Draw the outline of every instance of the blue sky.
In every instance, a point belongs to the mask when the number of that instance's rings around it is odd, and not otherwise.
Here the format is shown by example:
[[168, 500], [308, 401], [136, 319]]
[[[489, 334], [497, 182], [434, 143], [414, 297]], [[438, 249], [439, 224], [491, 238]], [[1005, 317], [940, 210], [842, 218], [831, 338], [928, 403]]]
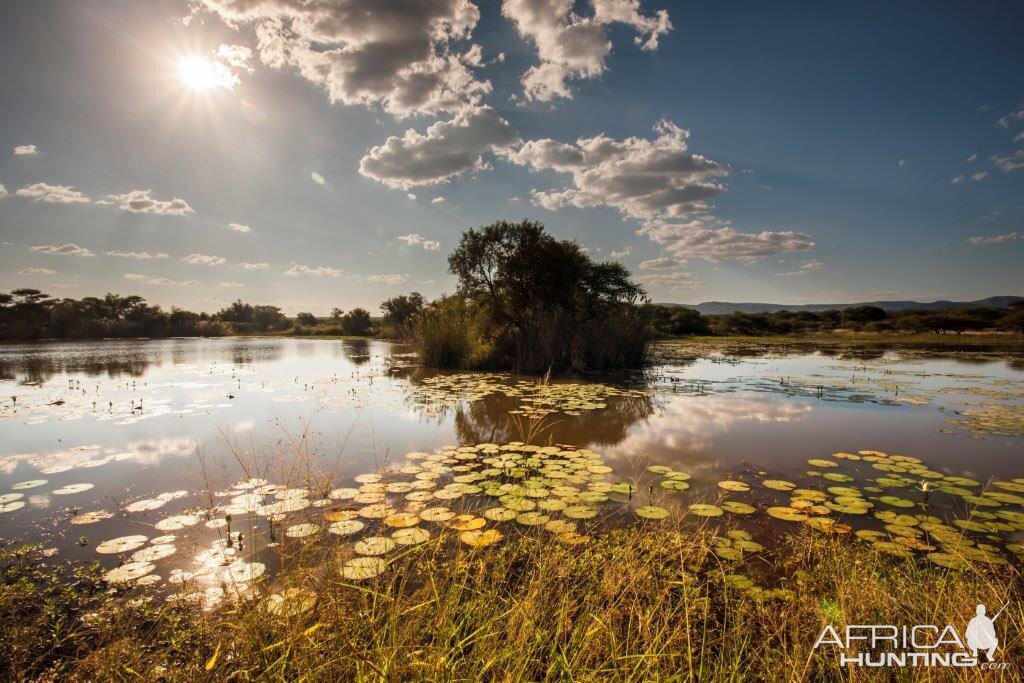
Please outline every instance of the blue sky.
[[464, 229], [500, 219], [541, 219], [557, 236], [579, 240], [598, 259], [621, 259], [659, 301], [840, 302], [884, 298], [971, 298], [1024, 292], [1019, 266], [1024, 248], [1024, 7], [1019, 3], [705, 3], [566, 0], [407, 0], [124, 2], [14, 2], [0, 27], [0, 185], [0, 291], [32, 285], [59, 297], [136, 292], [162, 304], [214, 310], [235, 298], [321, 313], [359, 305], [374, 309], [382, 298], [415, 289], [431, 297], [454, 288], [444, 260]]

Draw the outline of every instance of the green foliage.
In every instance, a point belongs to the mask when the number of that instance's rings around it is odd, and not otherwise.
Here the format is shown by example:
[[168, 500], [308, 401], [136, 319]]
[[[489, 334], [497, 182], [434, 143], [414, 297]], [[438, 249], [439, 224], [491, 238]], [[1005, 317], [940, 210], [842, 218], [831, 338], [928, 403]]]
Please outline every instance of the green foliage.
[[362, 308], [355, 308], [342, 316], [340, 322], [343, 333], [347, 335], [355, 335], [364, 336], [370, 333], [372, 320], [369, 312]]
[[[642, 366], [650, 333], [646, 310], [636, 305], [645, 295], [620, 263], [594, 263], [574, 241], [560, 241], [547, 234], [542, 223], [527, 221], [515, 223], [500, 221], [482, 228], [465, 231], [458, 247], [449, 257], [449, 271], [459, 279], [459, 303], [445, 299], [442, 305], [417, 315], [412, 334], [421, 349], [425, 364], [446, 367], [490, 367], [530, 373], [581, 371]], [[445, 331], [442, 322], [447, 319], [473, 324], [471, 328]]]
[[175, 308], [168, 313], [157, 306], [147, 304], [141, 296], [125, 296], [109, 293], [104, 298], [88, 297], [79, 300], [52, 298], [36, 289], [17, 289], [8, 294], [0, 294], [0, 338], [9, 339], [123, 337], [216, 336], [228, 333], [230, 329], [218, 320], [206, 314], [199, 314]]
[[483, 309], [469, 304], [465, 298], [458, 296], [446, 296], [432, 302], [412, 319], [411, 334], [421, 349], [421, 360], [427, 367], [456, 368], [467, 369], [484, 365], [491, 356], [493, 345], [488, 339], [486, 317]]
[[380, 308], [384, 315], [384, 323], [390, 332], [389, 336], [405, 336], [409, 330], [409, 324], [413, 317], [423, 309], [424, 299], [420, 293], [414, 292], [408, 295], [401, 295], [388, 299], [381, 303]]
[[317, 323], [317, 319], [312, 313], [308, 312], [301, 312], [295, 315], [295, 319], [296, 323], [301, 325], [308, 326], [315, 326]]
[[223, 309], [215, 315], [216, 319], [231, 323], [236, 331], [243, 332], [264, 332], [285, 329], [288, 325], [288, 319], [281, 311], [279, 307], [267, 305], [253, 305], [237, 300], [229, 306]]

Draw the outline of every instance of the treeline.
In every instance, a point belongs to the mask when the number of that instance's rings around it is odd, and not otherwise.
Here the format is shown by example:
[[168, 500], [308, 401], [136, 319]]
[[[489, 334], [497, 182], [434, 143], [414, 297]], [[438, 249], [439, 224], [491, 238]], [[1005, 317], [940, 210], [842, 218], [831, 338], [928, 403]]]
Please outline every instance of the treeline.
[[[109, 293], [103, 297], [86, 297], [79, 299], [52, 297], [36, 289], [17, 289], [8, 293], [0, 292], [0, 339], [11, 340], [202, 336], [211, 337], [235, 334], [272, 333], [308, 333], [322, 326], [310, 313], [289, 318], [276, 306], [251, 304], [237, 301], [215, 313], [198, 313], [175, 307], [170, 310], [149, 303], [141, 296]], [[363, 309], [355, 309], [346, 314], [336, 310], [331, 333], [367, 335], [373, 332], [370, 314]]]
[[750, 336], [806, 334], [820, 332], [833, 332], [842, 330], [884, 333], [910, 333], [961, 334], [967, 332], [1007, 332], [1024, 333], [1024, 302], [1018, 302], [1008, 308], [991, 308], [987, 307], [954, 309], [943, 311], [917, 310], [889, 311], [873, 306], [861, 306], [817, 312], [805, 311], [779, 311], [767, 313], [751, 313], [737, 312], [726, 315], [701, 315], [695, 308], [655, 306], [654, 325], [657, 333], [663, 336], [702, 335], [727, 335]]

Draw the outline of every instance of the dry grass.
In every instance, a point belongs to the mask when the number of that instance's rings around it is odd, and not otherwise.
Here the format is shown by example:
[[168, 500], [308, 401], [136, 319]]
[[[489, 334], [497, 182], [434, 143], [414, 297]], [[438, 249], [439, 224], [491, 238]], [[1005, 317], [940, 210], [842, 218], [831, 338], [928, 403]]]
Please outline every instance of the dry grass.
[[[5, 557], [0, 607], [0, 678], [70, 680], [637, 680], [888, 680], [892, 671], [839, 670], [834, 649], [811, 650], [824, 624], [950, 624], [962, 632], [977, 603], [1009, 606], [999, 620], [1000, 660], [1016, 665], [1022, 651], [1019, 635], [1024, 621], [1018, 572], [1009, 565], [959, 573], [877, 554], [869, 546], [846, 539], [805, 534], [788, 538], [775, 552], [724, 568], [708, 549], [712, 530], [671, 522], [606, 532], [587, 547], [557, 545], [549, 536], [522, 535], [490, 549], [469, 549], [450, 538], [436, 538], [393, 559], [388, 573], [357, 585], [340, 578], [333, 556], [281, 574], [265, 590], [297, 585], [316, 591], [315, 606], [298, 617], [268, 615], [261, 597], [208, 613], [106, 595], [89, 580], [70, 590], [35, 566], [28, 555]], [[748, 571], [755, 579], [759, 565], [774, 574], [768, 585], [793, 589], [795, 599], [759, 601], [722, 583], [722, 574]], [[906, 669], [905, 676], [925, 680], [971, 679], [977, 671]]]

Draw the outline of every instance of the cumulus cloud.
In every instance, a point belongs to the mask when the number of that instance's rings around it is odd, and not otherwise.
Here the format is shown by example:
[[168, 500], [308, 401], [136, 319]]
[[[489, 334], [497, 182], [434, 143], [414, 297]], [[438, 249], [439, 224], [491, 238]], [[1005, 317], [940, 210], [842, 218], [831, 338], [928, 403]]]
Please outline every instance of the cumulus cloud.
[[692, 274], [686, 272], [680, 271], [678, 272], [652, 274], [640, 276], [637, 280], [646, 287], [651, 288], [666, 288], [675, 291], [683, 291], [693, 289], [699, 286], [700, 282], [698, 278]]
[[244, 287], [244, 284], [235, 282], [221, 282], [218, 286], [225, 288], [237, 288]]
[[35, 145], [18, 145], [13, 148], [13, 154], [18, 156], [29, 155], [36, 155], [40, 152]]
[[1024, 148], [1009, 155], [1002, 156], [998, 155], [994, 155], [990, 158], [995, 164], [998, 167], [1005, 172], [1008, 173], [1024, 167]]
[[300, 2], [296, 0], [199, 0], [200, 4], [232, 26], [253, 25], [258, 41], [257, 52], [261, 61], [272, 68], [294, 68], [306, 79], [325, 89], [331, 101], [363, 105], [379, 105], [395, 116], [452, 112], [479, 101], [491, 88], [489, 81], [478, 79], [474, 70], [482, 65], [481, 49], [475, 44], [460, 52], [455, 43], [469, 38], [479, 19], [479, 9], [469, 0], [344, 0]]
[[265, 262], [240, 262], [240, 267], [247, 271], [264, 270], [270, 268], [269, 263]]
[[657, 220], [646, 223], [638, 232], [661, 245], [667, 253], [679, 259], [698, 258], [713, 262], [732, 260], [751, 262], [782, 253], [806, 251], [814, 248], [815, 243], [809, 235], [791, 230], [764, 230], [758, 233], [745, 233], [735, 230], [725, 221], [701, 216], [685, 222], [668, 222]]
[[431, 203], [436, 204], [440, 204], [445, 202], [446, 198], [442, 196], [437, 196], [439, 197], [434, 197], [431, 201]]
[[620, 250], [614, 250], [609, 253], [610, 257], [614, 259], [620, 259], [632, 253], [633, 247], [625, 247]]
[[411, 234], [399, 236], [398, 239], [405, 242], [408, 246], [420, 246], [427, 251], [435, 251], [441, 249], [441, 243], [437, 241], [424, 238], [423, 236], [417, 233], [413, 233]]
[[387, 285], [402, 284], [407, 282], [407, 276], [403, 274], [375, 274], [373, 275], [367, 275], [366, 280], [370, 282], [380, 283], [389, 284]]
[[284, 271], [284, 275], [295, 277], [302, 276], [329, 277], [339, 277], [343, 275], [343, 270], [325, 266], [308, 266], [292, 262], [291, 266], [288, 270]]
[[541, 101], [573, 97], [567, 80], [596, 78], [605, 72], [607, 56], [613, 47], [608, 35], [608, 25], [621, 22], [636, 31], [634, 41], [643, 51], [657, 50], [659, 38], [672, 29], [667, 10], [659, 10], [650, 16], [642, 13], [639, 0], [592, 0], [594, 12], [592, 16], [582, 16], [574, 12], [575, 0], [503, 0], [501, 13], [513, 22], [521, 36], [536, 46], [539, 62], [522, 76], [525, 98]]
[[686, 261], [670, 257], [661, 257], [642, 261], [639, 266], [641, 270], [663, 270], [686, 266]]
[[193, 253], [181, 259], [183, 262], [194, 265], [218, 266], [226, 263], [226, 259], [223, 257], [198, 253]]
[[971, 174], [971, 181], [977, 182], [985, 179], [988, 175], [988, 171], [983, 171], [979, 172]]
[[146, 251], [140, 252], [110, 251], [107, 251], [103, 254], [110, 256], [135, 259], [138, 260], [147, 260], [168, 258], [169, 254], [161, 252], [155, 253], [150, 253]]
[[568, 144], [546, 139], [528, 141], [505, 155], [513, 163], [529, 167], [535, 171], [549, 170], [572, 174], [572, 186], [560, 190], [531, 192], [535, 204], [551, 210], [567, 206], [590, 207], [605, 205], [615, 208], [625, 216], [641, 219], [650, 219], [657, 215], [677, 216], [708, 209], [710, 200], [724, 192], [724, 187], [715, 180], [729, 175], [729, 167], [687, 150], [688, 131], [667, 120], [662, 120], [654, 127], [655, 139], [635, 137], [617, 141], [603, 134]]
[[825, 266], [825, 264], [822, 260], [805, 260], [798, 269], [794, 271], [783, 273], [781, 275], [789, 277], [794, 277], [805, 276], [813, 272], [822, 270]]
[[951, 184], [959, 184], [965, 182], [966, 177], [963, 173], [952, 178], [950, 181]]
[[152, 285], [190, 286], [200, 284], [195, 280], [182, 281], [177, 281], [164, 277], [157, 277], [134, 273], [127, 273], [123, 275], [124, 278], [141, 284]]
[[149, 189], [143, 190], [137, 189], [123, 194], [116, 194], [108, 195], [108, 201], [123, 210], [135, 213], [139, 213], [163, 215], [176, 215], [180, 216], [194, 214], [194, 211], [184, 199], [174, 198], [170, 200], [160, 200], [152, 197]]
[[95, 255], [91, 250], [71, 243], [60, 245], [39, 245], [30, 247], [30, 251], [38, 253], [54, 255], [71, 255], [76, 256], [91, 257]]
[[32, 276], [43, 276], [56, 274], [54, 270], [46, 268], [25, 268], [18, 271], [19, 275]]
[[970, 237], [968, 241], [972, 244], [979, 245], [1005, 244], [1017, 241], [1021, 236], [1016, 232], [1012, 232], [1004, 234], [992, 236], [978, 236]]
[[228, 228], [234, 231], [242, 233], [247, 233], [251, 232], [251, 227], [247, 225], [233, 222], [228, 224]]
[[47, 203], [89, 203], [91, 200], [76, 188], [72, 186], [51, 185], [42, 181], [34, 184], [25, 186], [16, 191], [17, 196]]
[[371, 148], [360, 160], [359, 170], [361, 174], [393, 188], [409, 189], [414, 186], [439, 184], [468, 172], [488, 168], [483, 155], [490, 152], [502, 151], [518, 139], [507, 122], [489, 107], [478, 107], [464, 110], [448, 121], [436, 122], [428, 127], [424, 135], [412, 129], [407, 130], [402, 137], [392, 136], [382, 145]]

